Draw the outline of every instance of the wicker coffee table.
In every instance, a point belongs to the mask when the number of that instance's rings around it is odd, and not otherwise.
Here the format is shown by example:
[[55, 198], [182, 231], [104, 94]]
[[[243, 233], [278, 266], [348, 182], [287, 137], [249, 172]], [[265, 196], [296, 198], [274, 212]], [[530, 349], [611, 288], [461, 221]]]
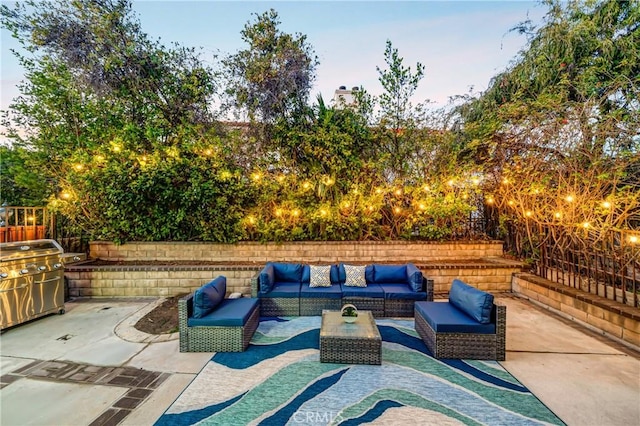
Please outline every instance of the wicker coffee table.
[[373, 316], [370, 311], [358, 311], [358, 317], [354, 323], [348, 324], [343, 321], [340, 311], [322, 311], [322, 320], [320, 334], [320, 361], [326, 363], [372, 364], [381, 365], [381, 337]]

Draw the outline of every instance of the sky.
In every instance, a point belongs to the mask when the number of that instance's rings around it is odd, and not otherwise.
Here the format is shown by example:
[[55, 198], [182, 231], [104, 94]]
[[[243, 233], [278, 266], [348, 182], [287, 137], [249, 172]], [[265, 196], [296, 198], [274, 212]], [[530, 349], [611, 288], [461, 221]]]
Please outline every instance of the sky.
[[[133, 6], [144, 31], [153, 39], [159, 39], [166, 47], [175, 42], [185, 46], [201, 48], [203, 61], [216, 65], [215, 57], [220, 58], [246, 48], [240, 33], [246, 23], [271, 8], [278, 12], [283, 32], [304, 34], [321, 62], [316, 70], [316, 80], [310, 94], [313, 101], [319, 93], [328, 102], [339, 86], [363, 86], [370, 94], [379, 95], [382, 91], [376, 67], [386, 68], [384, 53], [386, 40], [390, 40], [404, 60], [403, 64], [415, 71], [416, 61], [425, 66], [425, 75], [412, 99], [413, 103], [430, 101], [433, 108], [444, 106], [451, 96], [482, 92], [487, 89], [492, 77], [504, 70], [526, 44], [526, 37], [508, 30], [528, 18], [539, 25], [547, 9], [536, 1], [280, 1], [185, 1], [133, 0]], [[23, 71], [9, 49], [20, 47], [3, 27], [1, 33], [1, 94], [0, 109], [7, 110], [12, 99], [19, 94], [16, 86], [23, 77]]]

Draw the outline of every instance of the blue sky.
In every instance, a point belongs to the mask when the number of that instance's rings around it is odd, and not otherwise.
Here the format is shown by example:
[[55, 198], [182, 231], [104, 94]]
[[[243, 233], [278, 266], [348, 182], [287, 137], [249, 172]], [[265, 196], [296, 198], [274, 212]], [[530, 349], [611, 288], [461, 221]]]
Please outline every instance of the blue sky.
[[[376, 66], [385, 67], [383, 54], [386, 40], [390, 39], [404, 59], [404, 65], [414, 68], [417, 61], [426, 67], [425, 75], [414, 98], [414, 102], [433, 101], [435, 107], [444, 105], [450, 96], [468, 93], [471, 88], [476, 92], [485, 90], [492, 76], [504, 70], [526, 43], [526, 37], [507, 31], [518, 23], [528, 18], [539, 23], [546, 12], [543, 6], [534, 1], [299, 1], [182, 1], [134, 0], [134, 8], [145, 32], [153, 39], [159, 38], [167, 46], [174, 42], [188, 46], [201, 47], [204, 60], [214, 64], [214, 55], [223, 56], [246, 47], [239, 34], [247, 21], [253, 20], [252, 13], [261, 13], [272, 7], [279, 12], [283, 32], [306, 34], [320, 61], [311, 99], [320, 93], [327, 102], [333, 97], [334, 90], [341, 85], [349, 87], [362, 85], [375, 96], [381, 92]], [[6, 110], [11, 99], [18, 94], [15, 86], [22, 78], [22, 71], [8, 49], [18, 45], [2, 28], [2, 84], [1, 109]]]

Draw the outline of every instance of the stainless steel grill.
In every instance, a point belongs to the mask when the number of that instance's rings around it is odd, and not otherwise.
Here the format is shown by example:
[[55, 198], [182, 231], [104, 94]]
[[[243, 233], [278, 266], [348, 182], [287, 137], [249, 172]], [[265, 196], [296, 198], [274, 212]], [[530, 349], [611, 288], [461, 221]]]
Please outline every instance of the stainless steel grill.
[[74, 253], [65, 254], [62, 248], [55, 240], [43, 239], [0, 244], [0, 330], [55, 312], [64, 314], [64, 264], [74, 263], [86, 259], [86, 255]]

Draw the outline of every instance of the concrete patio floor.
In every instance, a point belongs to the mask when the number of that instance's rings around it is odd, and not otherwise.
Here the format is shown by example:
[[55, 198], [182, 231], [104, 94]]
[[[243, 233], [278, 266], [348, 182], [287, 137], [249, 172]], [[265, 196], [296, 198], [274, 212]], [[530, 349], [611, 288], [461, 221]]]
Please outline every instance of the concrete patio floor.
[[[0, 337], [0, 422], [3, 426], [42, 425], [152, 425], [188, 385], [212, 356], [212, 353], [179, 353], [177, 335], [151, 336], [133, 329], [133, 324], [157, 304], [160, 300], [138, 299], [89, 299], [66, 302], [67, 314], [49, 316], [6, 330]], [[515, 296], [507, 294], [498, 296], [507, 306], [507, 359], [501, 364], [568, 425], [640, 425], [640, 353], [636, 352]]]

